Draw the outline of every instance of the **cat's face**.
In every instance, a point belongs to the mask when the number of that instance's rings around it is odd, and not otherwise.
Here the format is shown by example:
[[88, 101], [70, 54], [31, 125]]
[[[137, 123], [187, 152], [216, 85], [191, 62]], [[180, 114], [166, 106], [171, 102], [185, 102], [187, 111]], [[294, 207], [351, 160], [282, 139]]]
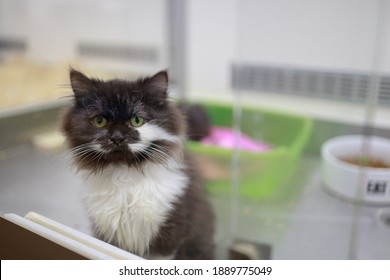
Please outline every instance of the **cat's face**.
[[140, 166], [146, 162], [152, 162], [166, 164], [175, 156], [185, 133], [184, 123], [178, 110], [167, 101], [167, 91], [168, 81], [166, 72], [160, 72], [152, 77], [142, 79], [132, 82], [121, 80], [115, 80], [103, 81], [89, 78], [77, 71], [71, 69], [70, 76], [71, 83], [75, 98], [74, 106], [63, 116], [63, 130], [79, 168], [97, 171], [110, 164], [126, 164], [130, 166]]

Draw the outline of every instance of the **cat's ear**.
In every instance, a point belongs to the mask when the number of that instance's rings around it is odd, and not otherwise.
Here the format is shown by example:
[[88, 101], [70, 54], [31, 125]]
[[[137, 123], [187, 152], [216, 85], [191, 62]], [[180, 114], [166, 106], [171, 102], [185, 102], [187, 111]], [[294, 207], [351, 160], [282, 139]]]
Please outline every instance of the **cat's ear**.
[[88, 93], [92, 87], [92, 80], [82, 73], [72, 68], [70, 68], [70, 80], [72, 89], [76, 97], [81, 97]]
[[166, 99], [168, 87], [168, 75], [167, 71], [164, 70], [159, 72], [146, 80], [145, 81], [146, 90], [152, 94], [157, 95]]

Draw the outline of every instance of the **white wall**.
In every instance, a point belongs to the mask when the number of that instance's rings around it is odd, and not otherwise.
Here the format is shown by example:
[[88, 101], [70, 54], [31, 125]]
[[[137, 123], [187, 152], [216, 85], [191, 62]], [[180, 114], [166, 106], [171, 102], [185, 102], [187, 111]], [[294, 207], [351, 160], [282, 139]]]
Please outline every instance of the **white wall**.
[[206, 93], [217, 94], [223, 95], [229, 92], [230, 78], [230, 67], [236, 52], [237, 46], [236, 36], [237, 28], [238, 5], [236, 0], [203, 0], [199, 1], [195, 0], [188, 0], [188, 33], [187, 37], [188, 55], [187, 65], [188, 87], [191, 95], [195, 96]]
[[156, 0], [119, 0], [105, 1], [83, 0], [67, 0], [63, 1], [53, 0], [0, 0], [0, 35], [4, 36], [28, 38], [28, 58], [37, 60], [53, 62], [76, 58], [76, 44], [81, 41], [86, 42], [129, 44], [130, 45], [152, 47], [158, 49], [158, 63], [150, 67], [158, 69], [165, 68], [168, 62], [167, 55], [166, 1]]
[[[223, 96], [230, 93], [230, 76], [231, 66], [234, 61], [245, 61], [253, 63], [302, 67], [347, 70], [369, 71], [372, 66], [374, 51], [374, 41], [380, 0], [187, 0], [188, 29], [187, 36], [187, 88], [191, 96], [206, 95]], [[60, 1], [44, 0], [0, 0], [0, 35], [28, 37], [29, 49], [29, 56], [34, 59], [54, 61], [75, 56], [75, 42], [86, 41], [127, 43], [137, 46], [147, 46], [156, 47], [159, 51], [159, 59], [156, 65], [151, 65], [145, 70], [150, 71], [168, 67], [167, 1], [155, 0], [117, 0], [113, 1], [75, 0]], [[385, 46], [390, 50], [390, 16], [386, 16]], [[386, 71], [390, 72], [390, 60], [388, 55], [381, 60]], [[390, 15], [390, 0], [384, 0], [387, 4], [386, 14]], [[145, 65], [133, 64], [136, 69]]]
[[[273, 65], [280, 65], [348, 71], [371, 71], [375, 49], [375, 35], [381, 0], [222, 0], [189, 0], [188, 67], [188, 81], [192, 97], [203, 93], [216, 95], [229, 93], [230, 66], [233, 61], [243, 61], [254, 63]], [[390, 2], [386, 0], [387, 5], [383, 45], [390, 49]], [[390, 73], [390, 62], [387, 50], [387, 57], [381, 58], [381, 67]]]

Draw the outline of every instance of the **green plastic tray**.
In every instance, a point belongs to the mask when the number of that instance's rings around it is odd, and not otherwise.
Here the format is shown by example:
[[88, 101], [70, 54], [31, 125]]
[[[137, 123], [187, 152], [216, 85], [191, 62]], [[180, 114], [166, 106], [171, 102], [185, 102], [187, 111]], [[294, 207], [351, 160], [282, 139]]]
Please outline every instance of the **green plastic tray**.
[[[239, 192], [243, 197], [258, 198], [265, 198], [273, 195], [278, 188], [291, 172], [307, 142], [312, 128], [312, 122], [310, 118], [263, 109], [246, 107], [242, 108], [241, 119], [240, 123], [242, 132], [255, 139], [261, 140], [272, 145], [273, 148], [270, 151], [258, 153], [241, 150], [239, 160]], [[204, 145], [198, 142], [188, 141], [187, 145], [189, 150], [204, 162], [206, 162], [221, 174], [207, 180], [207, 188], [209, 192], [214, 193], [229, 192], [232, 185], [232, 158], [235, 150], [212, 146]], [[233, 117], [233, 108], [229, 105], [205, 103], [202, 104], [208, 113], [213, 126], [232, 127]]]

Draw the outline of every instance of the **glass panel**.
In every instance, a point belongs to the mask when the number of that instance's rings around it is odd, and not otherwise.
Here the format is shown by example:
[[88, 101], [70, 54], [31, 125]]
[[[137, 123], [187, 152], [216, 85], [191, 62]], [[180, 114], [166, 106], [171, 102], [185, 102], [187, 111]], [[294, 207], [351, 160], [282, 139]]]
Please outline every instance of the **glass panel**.
[[2, 0], [0, 12], [0, 56], [1, 60], [0, 71], [2, 93], [1, 100], [1, 109], [17, 107], [51, 101], [57, 101], [65, 94], [69, 94], [69, 90], [63, 87], [68, 84], [68, 70], [70, 66], [102, 78], [117, 77], [130, 78], [167, 68], [169, 61], [168, 57], [167, 24], [167, 8], [164, 1], [148, 0], [140, 4], [135, 1], [45, 1], [14, 1]]
[[[202, 103], [213, 126], [221, 130], [234, 148], [211, 147], [188, 141], [188, 147], [201, 163], [217, 218], [216, 247], [217, 258], [293, 259], [390, 259], [390, 192], [388, 168], [376, 168], [383, 173], [371, 178], [365, 167], [345, 162], [350, 156], [349, 152], [354, 146], [359, 151], [357, 161], [366, 165], [370, 156], [380, 164], [389, 164], [390, 150], [385, 145], [390, 137], [390, 64], [388, 51], [390, 42], [390, 4], [383, 0], [302, 0], [298, 1], [278, 0], [214, 0], [166, 0], [65, 1], [0, 0], [0, 176], [0, 214], [14, 212], [23, 216], [32, 210], [87, 233], [91, 233], [90, 224], [80, 199], [81, 178], [72, 168], [59, 129], [59, 114], [70, 99], [61, 97], [70, 95], [68, 72], [71, 66], [93, 76], [104, 78], [116, 77], [129, 79], [169, 68], [172, 86], [171, 93], [191, 102]], [[344, 135], [361, 135], [382, 137], [384, 150], [378, 150], [371, 140], [359, 141], [341, 148], [329, 148], [330, 163], [348, 166], [341, 170], [353, 170], [354, 179], [344, 177], [340, 170], [325, 162], [325, 142]], [[361, 198], [354, 203], [348, 195]], [[368, 196], [373, 202], [362, 201]]]
[[[232, 238], [259, 247], [260, 255], [271, 248], [271, 259], [386, 259], [390, 257], [390, 237], [388, 233], [388, 206], [390, 202], [388, 187], [389, 173], [388, 167], [380, 169], [382, 173], [376, 177], [371, 178], [366, 169], [343, 164], [336, 152], [346, 155], [353, 144], [349, 143], [345, 147], [326, 149], [327, 163], [321, 157], [321, 149], [327, 141], [338, 136], [355, 134], [360, 135], [390, 137], [389, 125], [381, 123], [388, 112], [387, 105], [379, 94], [388, 73], [386, 46], [389, 35], [387, 19], [389, 10], [388, 3], [384, 1], [256, 1], [246, 0], [238, 3], [238, 30], [236, 40], [237, 49], [233, 69], [235, 128], [257, 140], [271, 145], [271, 150], [258, 157], [236, 149], [233, 160], [232, 199]], [[373, 152], [383, 156], [386, 165], [389, 147], [380, 153], [373, 145], [373, 141], [359, 141], [356, 154], [361, 150], [364, 158]], [[349, 190], [361, 200], [368, 195], [374, 196], [370, 203], [353, 201], [348, 195]], [[345, 177], [344, 171], [355, 178]], [[254, 107], [257, 112], [247, 113]], [[333, 166], [341, 164], [340, 169]], [[384, 107], [378, 109], [378, 103]]]
[[13, 213], [23, 216], [30, 211], [34, 211], [84, 232], [91, 233], [90, 224], [81, 200], [82, 185], [81, 178], [72, 166], [69, 152], [65, 151], [63, 138], [59, 130], [61, 113], [70, 100], [68, 96], [72, 95], [69, 78], [69, 68], [72, 67], [90, 76], [101, 78], [122, 78], [131, 79], [169, 68], [170, 61], [169, 56], [168, 10], [167, 1], [152, 0], [142, 1], [123, 0], [105, 1], [82, 1], [72, 0], [56, 1], [44, 0], [40, 1], [26, 0], [19, 1], [0, 0], [0, 128], [1, 132], [0, 149], [0, 214]]

